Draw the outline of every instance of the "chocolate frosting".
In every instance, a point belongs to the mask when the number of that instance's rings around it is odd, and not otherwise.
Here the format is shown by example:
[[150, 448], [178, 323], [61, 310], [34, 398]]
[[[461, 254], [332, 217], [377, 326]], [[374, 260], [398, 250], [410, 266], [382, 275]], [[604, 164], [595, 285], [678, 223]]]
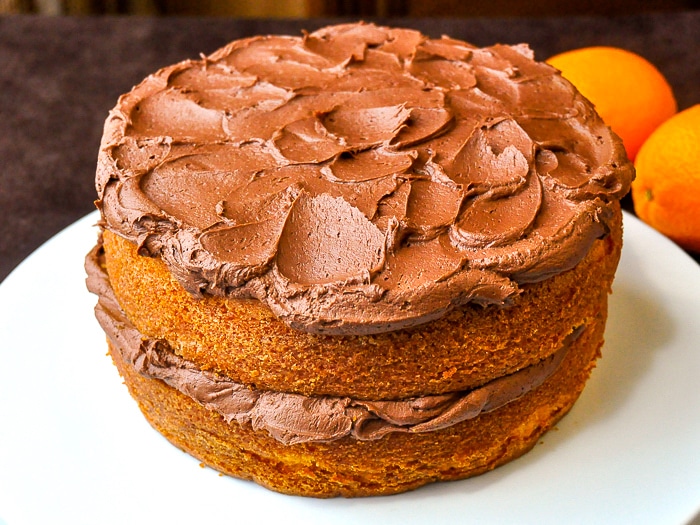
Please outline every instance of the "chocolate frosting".
[[106, 272], [101, 265], [102, 250], [99, 244], [86, 257], [87, 287], [100, 298], [95, 309], [97, 318], [112, 343], [113, 349], [140, 374], [162, 381], [206, 407], [220, 414], [229, 423], [251, 424], [254, 430], [265, 430], [274, 438], [285, 444], [309, 442], [326, 442], [348, 437], [360, 440], [375, 440], [393, 432], [419, 433], [439, 430], [501, 407], [539, 386], [556, 371], [572, 344], [584, 330], [585, 326], [576, 327], [567, 337], [562, 348], [544, 360], [511, 374], [495, 379], [473, 390], [392, 401], [372, 401], [330, 396], [307, 396], [291, 393], [256, 390], [215, 373], [201, 370], [193, 363], [175, 354], [166, 340], [146, 338], [135, 328], [121, 308], [112, 289]]
[[506, 305], [525, 283], [536, 282], [576, 266], [595, 239], [607, 234], [611, 203], [627, 193], [634, 172], [620, 140], [605, 126], [590, 104], [553, 67], [537, 62], [525, 45], [480, 48], [449, 38], [431, 39], [415, 31], [359, 23], [328, 27], [302, 37], [268, 36], [235, 41], [210, 56], [165, 67], [122, 96], [106, 121], [95, 181], [105, 227], [135, 242], [141, 254], [161, 258], [187, 291], [197, 296], [215, 295], [259, 299], [289, 326], [314, 333], [353, 334], [385, 332], [428, 322], [467, 302]]

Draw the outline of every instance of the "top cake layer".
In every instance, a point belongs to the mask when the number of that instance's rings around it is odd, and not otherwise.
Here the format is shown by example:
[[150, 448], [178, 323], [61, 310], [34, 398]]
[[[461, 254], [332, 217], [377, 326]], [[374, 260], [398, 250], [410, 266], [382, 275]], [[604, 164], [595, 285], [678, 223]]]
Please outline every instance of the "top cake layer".
[[627, 192], [634, 173], [619, 139], [606, 127], [588, 102], [552, 67], [535, 61], [528, 47], [497, 45], [483, 49], [449, 38], [430, 39], [416, 31], [361, 24], [333, 26], [300, 37], [272, 36], [239, 40], [198, 61], [186, 61], [158, 71], [121, 98], [106, 120], [96, 180], [104, 226], [137, 243], [142, 254], [161, 258], [189, 293], [259, 299], [290, 326], [311, 332], [339, 334], [377, 333], [412, 326], [435, 319], [468, 302], [505, 305], [524, 283], [539, 281], [577, 265], [594, 241], [606, 234], [611, 205]]

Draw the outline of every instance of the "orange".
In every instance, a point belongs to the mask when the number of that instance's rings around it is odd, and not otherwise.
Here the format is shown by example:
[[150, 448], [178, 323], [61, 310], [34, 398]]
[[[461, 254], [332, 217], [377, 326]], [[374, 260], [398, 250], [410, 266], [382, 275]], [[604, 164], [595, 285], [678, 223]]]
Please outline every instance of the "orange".
[[686, 249], [700, 253], [700, 103], [673, 116], [654, 131], [641, 148], [635, 162], [637, 173], [636, 179], [632, 185], [632, 193], [635, 211], [639, 217]]
[[653, 64], [641, 56], [623, 49], [612, 47], [588, 47], [562, 53], [551, 58], [547, 62], [562, 72], [562, 76], [576, 86], [580, 92], [594, 104], [601, 117], [623, 141], [629, 158], [633, 160], [642, 144], [652, 131], [677, 111], [677, 104], [669, 83]]

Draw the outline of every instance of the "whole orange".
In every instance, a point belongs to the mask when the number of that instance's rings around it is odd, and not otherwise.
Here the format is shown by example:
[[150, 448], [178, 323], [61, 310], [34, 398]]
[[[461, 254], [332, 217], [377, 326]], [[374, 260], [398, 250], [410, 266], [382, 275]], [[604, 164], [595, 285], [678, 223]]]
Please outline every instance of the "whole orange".
[[632, 194], [635, 211], [640, 218], [685, 248], [700, 253], [700, 103], [675, 115], [656, 129], [640, 149], [635, 162], [637, 176], [632, 185]]
[[622, 139], [629, 158], [633, 161], [642, 144], [652, 131], [677, 111], [677, 104], [669, 83], [654, 65], [639, 55], [623, 49], [612, 47], [587, 47], [562, 53], [551, 58], [547, 62], [562, 72], [562, 76], [574, 84], [582, 94], [592, 102], [603, 119]]

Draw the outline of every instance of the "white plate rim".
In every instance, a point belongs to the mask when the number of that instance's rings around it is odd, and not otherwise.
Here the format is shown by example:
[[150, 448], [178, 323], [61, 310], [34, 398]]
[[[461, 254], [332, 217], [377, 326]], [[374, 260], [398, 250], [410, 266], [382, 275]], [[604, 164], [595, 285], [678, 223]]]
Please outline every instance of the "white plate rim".
[[94, 299], [85, 289], [82, 259], [95, 242], [97, 215], [95, 211], [57, 234], [25, 260], [0, 285], [0, 525], [24, 525], [36, 523], [148, 523], [254, 519], [258, 522], [351, 523], [378, 521], [385, 523], [461, 523], [467, 518], [474, 523], [590, 523], [594, 522], [687, 523], [700, 511], [700, 393], [694, 383], [700, 375], [700, 355], [692, 344], [700, 338], [700, 274], [699, 266], [673, 243], [632, 216], [625, 213], [625, 245], [613, 292], [604, 354], [574, 410], [527, 455], [491, 473], [470, 480], [432, 485], [404, 495], [378, 498], [320, 500], [276, 495], [251, 483], [220, 476], [169, 444], [144, 421], [106, 354], [104, 337], [92, 315]]

